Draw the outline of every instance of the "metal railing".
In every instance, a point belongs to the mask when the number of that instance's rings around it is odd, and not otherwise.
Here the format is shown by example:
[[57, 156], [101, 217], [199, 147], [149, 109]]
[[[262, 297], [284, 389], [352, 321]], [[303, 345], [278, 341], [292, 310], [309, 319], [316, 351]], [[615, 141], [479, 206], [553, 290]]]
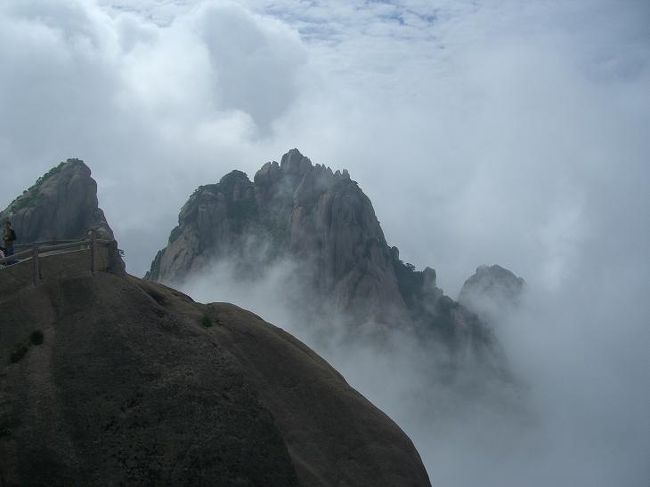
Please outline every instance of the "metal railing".
[[74, 241], [74, 240], [36, 242], [31, 244], [15, 245], [19, 249], [24, 249], [4, 258], [0, 259], [0, 273], [4, 269], [8, 269], [14, 266], [31, 261], [32, 263], [32, 281], [35, 286], [41, 281], [40, 269], [40, 258], [66, 254], [86, 250], [90, 250], [89, 265], [90, 272], [94, 274], [96, 271], [96, 260], [97, 250], [99, 246], [108, 246], [114, 243], [114, 240], [102, 239], [97, 238], [96, 231], [88, 231], [88, 238]]

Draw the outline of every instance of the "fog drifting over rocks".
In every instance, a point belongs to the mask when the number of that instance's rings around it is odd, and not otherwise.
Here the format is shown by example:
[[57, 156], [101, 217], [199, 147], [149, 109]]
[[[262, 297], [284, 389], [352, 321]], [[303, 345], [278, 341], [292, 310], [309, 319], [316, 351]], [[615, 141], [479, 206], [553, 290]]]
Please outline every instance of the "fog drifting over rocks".
[[179, 209], [197, 185], [215, 182], [235, 167], [252, 174], [265, 162], [296, 146], [315, 162], [348, 169], [372, 201], [390, 245], [399, 245], [403, 260], [436, 268], [439, 285], [453, 297], [478, 265], [498, 263], [525, 278], [529, 286], [519, 313], [503, 319], [497, 331], [516, 373], [526, 385], [530, 416], [513, 418], [488, 399], [453, 412], [456, 391], [440, 388], [435, 405], [411, 401], [425, 371], [407, 377], [420, 363], [411, 345], [397, 339], [393, 354], [379, 354], [370, 348], [334, 349], [294, 323], [272, 296], [273, 277], [243, 289], [228, 278], [192, 283], [192, 296], [205, 301], [234, 301], [317, 346], [352, 383], [387, 412], [413, 437], [435, 485], [487, 485], [646, 486], [650, 475], [650, 374], [650, 204], [648, 156], [650, 152], [650, 8], [644, 0], [501, 2], [399, 0], [394, 2], [181, 1], [4, 0], [0, 5], [0, 180], [0, 208], [57, 162], [75, 156], [86, 160], [98, 182], [100, 203], [126, 255], [129, 272], [142, 275], [175, 224]]
[[382, 346], [371, 340], [350, 338], [336, 320], [325, 323], [301, 322], [299, 306], [311, 309], [311, 303], [289, 303], [282, 297], [295, 285], [296, 263], [286, 261], [276, 264], [262, 277], [253, 282], [240, 279], [232, 263], [222, 261], [205, 270], [205, 274], [177, 286], [197, 299], [208, 302], [216, 298], [243, 306], [278, 324], [314, 348], [345, 376], [349, 382], [396, 421], [415, 442], [429, 473], [433, 485], [460, 486], [474, 485], [499, 486], [578, 486], [645, 485], [648, 478], [648, 453], [650, 422], [646, 416], [649, 399], [647, 372], [650, 362], [646, 352], [650, 343], [641, 313], [612, 309], [611, 304], [624, 302], [631, 298], [615, 294], [615, 283], [605, 285], [614, 302], [600, 306], [593, 304], [591, 295], [597, 289], [580, 282], [573, 283], [584, 290], [573, 293], [548, 293], [539, 288], [528, 288], [518, 309], [500, 317], [496, 330], [517, 380], [514, 384], [495, 381], [485, 385], [486, 376], [470, 364], [451, 381], [432, 366], [431, 355], [444, 355], [444, 349], [425, 348], [408, 335], [393, 331]]

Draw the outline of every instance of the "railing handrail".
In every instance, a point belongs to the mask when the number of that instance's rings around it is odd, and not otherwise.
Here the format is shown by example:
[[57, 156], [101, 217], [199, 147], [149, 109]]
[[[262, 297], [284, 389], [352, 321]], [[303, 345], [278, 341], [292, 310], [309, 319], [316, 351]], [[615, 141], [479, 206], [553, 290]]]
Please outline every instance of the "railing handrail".
[[[38, 253], [42, 253], [65, 250], [77, 249], [81, 247], [92, 245], [93, 239], [87, 238], [75, 241], [67, 240], [46, 242], [44, 246], [42, 242], [38, 242], [31, 244], [22, 244], [21, 247], [25, 249], [6, 257], [0, 259], [0, 264], [14, 263], [17, 261], [26, 261], [32, 258], [36, 249]], [[110, 244], [113, 240], [105, 239], [94, 239], [95, 244], [106, 245]]]
[[28, 243], [15, 244], [14, 247], [18, 249], [23, 249], [32, 248], [36, 246], [41, 247], [51, 245], [55, 245], [67, 243], [75, 243], [85, 240], [83, 239], [77, 239], [75, 240], [50, 240], [40, 241]]
[[[53, 245], [79, 243], [91, 240], [88, 237], [87, 238], [79, 239], [67, 240], [63, 239], [59, 240], [49, 240], [26, 243], [15, 244], [13, 248], [21, 249], [25, 249], [32, 248], [36, 246], [40, 247], [44, 247]], [[112, 241], [111, 239], [103, 239], [97, 238], [96, 241], [102, 243], [108, 243]]]

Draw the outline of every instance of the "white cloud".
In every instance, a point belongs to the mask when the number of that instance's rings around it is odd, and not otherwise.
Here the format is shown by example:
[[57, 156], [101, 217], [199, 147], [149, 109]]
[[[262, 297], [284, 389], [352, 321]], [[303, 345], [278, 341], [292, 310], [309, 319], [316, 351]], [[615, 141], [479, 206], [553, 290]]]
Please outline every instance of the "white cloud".
[[95, 2], [78, 0], [58, 1], [5, 2], [0, 11], [1, 38], [0, 61], [13, 69], [0, 72], [2, 118], [0, 128], [3, 167], [16, 167], [16, 179], [0, 181], [3, 204], [59, 160], [74, 156], [87, 160], [100, 182], [100, 200], [127, 253], [132, 272], [143, 273], [156, 247], [161, 247], [183, 201], [196, 186], [220, 178], [222, 174], [244, 160], [259, 162], [264, 151], [254, 149], [257, 140], [269, 132], [271, 123], [290, 107], [298, 93], [297, 83], [306, 53], [297, 33], [278, 21], [262, 17], [234, 3], [210, 2], [181, 10], [179, 15], [159, 24], [142, 15], [140, 8], [128, 12], [99, 7]]

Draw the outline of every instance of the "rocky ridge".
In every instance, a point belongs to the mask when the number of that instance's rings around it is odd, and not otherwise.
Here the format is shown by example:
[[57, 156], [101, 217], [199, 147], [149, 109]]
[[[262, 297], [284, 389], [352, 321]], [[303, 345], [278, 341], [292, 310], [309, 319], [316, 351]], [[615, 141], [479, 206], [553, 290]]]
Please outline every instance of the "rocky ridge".
[[369, 199], [346, 171], [333, 171], [324, 165], [314, 164], [294, 148], [283, 156], [280, 163], [268, 161], [256, 174], [252, 182], [242, 171], [234, 171], [223, 177], [219, 183], [199, 187], [181, 209], [178, 226], [171, 231], [167, 247], [157, 253], [146, 279], [178, 285], [187, 279], [205, 271], [212, 262], [223, 260], [238, 263], [242, 276], [260, 273], [274, 262], [288, 257], [299, 264], [299, 278], [306, 296], [298, 301], [314, 303], [315, 313], [336, 314], [346, 316], [350, 327], [370, 322], [382, 327], [406, 329], [421, 335], [441, 337], [446, 344], [474, 344], [478, 350], [494, 341], [490, 330], [481, 324], [475, 315], [444, 294], [436, 285], [436, 273], [431, 267], [418, 272], [412, 265], [400, 261], [398, 248], [388, 245]]

